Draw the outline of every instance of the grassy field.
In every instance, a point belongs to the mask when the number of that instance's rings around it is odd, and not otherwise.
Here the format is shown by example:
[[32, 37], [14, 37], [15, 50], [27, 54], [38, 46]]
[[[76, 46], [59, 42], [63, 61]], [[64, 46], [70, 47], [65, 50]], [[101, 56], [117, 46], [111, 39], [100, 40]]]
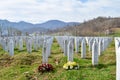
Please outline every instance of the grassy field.
[[118, 37], [120, 36], [120, 28], [114, 28], [112, 30], [113, 32], [114, 33], [109, 36]]
[[[0, 50], [0, 80], [115, 80], [116, 76], [116, 58], [114, 46], [114, 42], [111, 43], [107, 49], [103, 53], [99, 58], [99, 65], [97, 66], [92, 66], [91, 59], [91, 52], [88, 52], [87, 50], [87, 58], [85, 59], [81, 59], [81, 54], [79, 53], [74, 53], [74, 61], [78, 63], [80, 65], [80, 69], [78, 70], [65, 70], [64, 71], [63, 66], [67, 61], [67, 57], [64, 56], [62, 52], [60, 47], [56, 41], [57, 40], [54, 40], [54, 44], [52, 46], [51, 55], [49, 58], [49, 63], [53, 65], [55, 69], [53, 72], [50, 72], [41, 74], [37, 72], [38, 65], [39, 66], [42, 62], [42, 55], [41, 57], [42, 52], [41, 49], [38, 51], [34, 51], [30, 54], [26, 52], [26, 50], [25, 46], [23, 51], [19, 51], [18, 49], [15, 49], [15, 55], [11, 57], [11, 56], [8, 55], [8, 53], [3, 51], [1, 47]], [[56, 66], [55, 59], [56, 59], [57, 59], [61, 62], [57, 65]]]

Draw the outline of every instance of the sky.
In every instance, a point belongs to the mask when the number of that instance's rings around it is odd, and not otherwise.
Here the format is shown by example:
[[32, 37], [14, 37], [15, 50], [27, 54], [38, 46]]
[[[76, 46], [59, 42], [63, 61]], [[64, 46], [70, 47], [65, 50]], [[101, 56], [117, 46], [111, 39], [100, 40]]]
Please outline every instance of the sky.
[[89, 20], [97, 17], [100, 16], [109, 17], [107, 16], [116, 17], [120, 17], [120, 0], [0, 0], [0, 19], [6, 19], [10, 21], [15, 22], [24, 21], [34, 23], [41, 23], [50, 20], [61, 20], [67, 22], [81, 22]]

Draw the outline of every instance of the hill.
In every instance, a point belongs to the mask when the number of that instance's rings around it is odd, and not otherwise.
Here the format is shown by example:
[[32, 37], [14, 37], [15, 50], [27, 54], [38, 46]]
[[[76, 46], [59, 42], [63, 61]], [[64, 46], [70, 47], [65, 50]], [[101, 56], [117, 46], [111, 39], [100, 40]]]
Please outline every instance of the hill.
[[101, 35], [105, 35], [107, 30], [109, 33], [109, 35], [112, 31], [111, 32], [112, 28], [120, 28], [120, 18], [119, 17], [115, 18], [108, 17], [110, 18], [104, 17], [97, 17], [99, 18], [95, 18], [91, 20], [87, 21], [85, 21], [77, 26], [77, 25], [70, 27], [66, 27], [62, 29], [59, 29], [58, 32], [64, 32], [62, 33], [67, 32], [74, 34], [72, 35], [80, 36], [84, 36], [84, 35], [88, 36]]

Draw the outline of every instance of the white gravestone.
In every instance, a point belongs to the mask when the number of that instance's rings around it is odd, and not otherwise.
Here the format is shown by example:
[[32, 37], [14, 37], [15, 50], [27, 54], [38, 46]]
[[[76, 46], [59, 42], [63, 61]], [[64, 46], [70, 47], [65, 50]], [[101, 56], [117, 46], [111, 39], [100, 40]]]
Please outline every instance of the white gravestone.
[[14, 54], [14, 43], [12, 39], [10, 39], [9, 44], [9, 52], [12, 57]]
[[46, 42], [47, 46], [47, 50], [46, 48], [47, 55], [49, 58], [51, 51], [51, 47], [53, 42], [53, 38], [52, 37], [48, 39], [46, 39], [47, 44]]
[[23, 40], [24, 39], [20, 38], [19, 43], [19, 49], [20, 51], [23, 50]]
[[55, 39], [56, 37], [57, 41], [59, 44], [63, 52], [64, 52], [64, 37], [62, 36], [56, 36]]
[[78, 53], [79, 51], [79, 43], [80, 45], [79, 41], [79, 37], [75, 37], [75, 52]]
[[14, 44], [16, 49], [18, 46], [18, 37], [15, 37], [14, 40]]
[[48, 56], [50, 56], [51, 52], [51, 48], [53, 41], [53, 37], [51, 37], [49, 41], [49, 45], [48, 52]]
[[105, 49], [105, 38], [103, 38], [102, 43], [102, 51], [106, 50]]
[[47, 48], [47, 43], [48, 42], [44, 41], [42, 51], [42, 63], [48, 63], [48, 59]]
[[94, 40], [94, 38], [92, 38], [90, 39], [88, 45], [89, 43], [89, 51], [93, 50], [92, 49], [92, 47]]
[[85, 37], [86, 42], [89, 46], [89, 42], [91, 39], [91, 37]]
[[44, 41], [43, 37], [39, 37], [38, 44], [40, 45], [38, 45], [40, 49], [43, 45]]
[[75, 37], [75, 52], [78, 53], [79, 51], [80, 45], [82, 41], [83, 37]]
[[34, 50], [36, 50], [37, 52], [38, 48], [38, 39], [36, 37], [32, 40], [34, 41]]
[[32, 51], [32, 39], [28, 39], [27, 44], [27, 49], [28, 53], [31, 53]]
[[115, 44], [116, 56], [116, 80], [120, 80], [120, 37], [118, 38], [119, 37], [115, 37]]
[[48, 58], [50, 56], [51, 50], [51, 45], [47, 40], [47, 52]]
[[98, 51], [99, 57], [102, 53], [102, 39], [99, 39], [98, 46]]
[[71, 61], [72, 63], [73, 59], [74, 47], [74, 40], [75, 39], [71, 38], [68, 43], [68, 61]]
[[68, 47], [67, 49], [68, 45], [68, 40], [66, 40], [68, 39], [64, 40], [64, 56], [67, 56], [67, 51]]
[[81, 45], [81, 58], [86, 58], [86, 44], [85, 39], [83, 39]]
[[95, 40], [92, 47], [92, 65], [98, 65], [98, 44]]
[[6, 37], [5, 42], [5, 51], [8, 52], [8, 39]]

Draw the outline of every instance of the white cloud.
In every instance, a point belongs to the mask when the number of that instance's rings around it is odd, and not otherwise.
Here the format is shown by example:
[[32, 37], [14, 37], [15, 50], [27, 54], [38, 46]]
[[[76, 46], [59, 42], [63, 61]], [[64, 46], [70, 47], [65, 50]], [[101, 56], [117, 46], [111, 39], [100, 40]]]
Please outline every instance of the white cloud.
[[42, 22], [52, 19], [56, 19], [66, 21], [82, 21], [94, 18], [94, 17], [103, 16], [109, 16], [120, 17], [120, 10], [119, 6], [120, 1], [118, 0], [89, 0], [85, 2], [83, 2], [80, 0], [1, 0], [0, 5], [0, 19], [7, 19], [11, 21], [21, 21], [23, 20], [29, 22], [35, 23]]

